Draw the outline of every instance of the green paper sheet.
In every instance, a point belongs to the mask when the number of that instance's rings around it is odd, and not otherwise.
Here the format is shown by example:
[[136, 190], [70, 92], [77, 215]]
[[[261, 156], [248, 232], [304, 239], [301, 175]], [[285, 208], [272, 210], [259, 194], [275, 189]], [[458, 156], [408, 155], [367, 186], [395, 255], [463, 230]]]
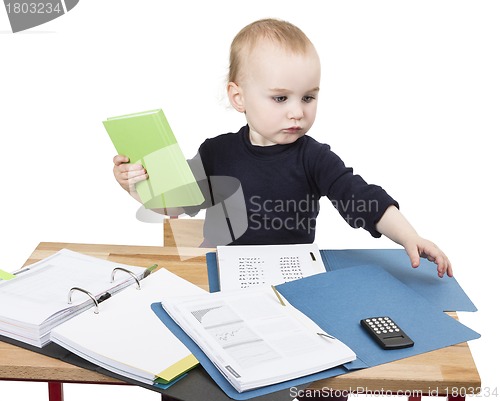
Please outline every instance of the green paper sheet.
[[15, 275], [0, 269], [0, 280], [10, 280], [17, 277]]

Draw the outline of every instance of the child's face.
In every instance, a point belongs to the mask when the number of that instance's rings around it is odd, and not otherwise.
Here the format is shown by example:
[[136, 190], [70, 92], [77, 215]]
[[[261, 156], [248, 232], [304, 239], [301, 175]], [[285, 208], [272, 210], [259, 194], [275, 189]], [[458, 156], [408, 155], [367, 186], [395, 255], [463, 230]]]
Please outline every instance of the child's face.
[[250, 139], [253, 144], [263, 146], [292, 143], [307, 133], [315, 120], [320, 80], [320, 61], [314, 48], [310, 48], [305, 54], [296, 54], [285, 50], [270, 42], [264, 42], [253, 50], [243, 67], [242, 81], [238, 88], [241, 92], [240, 101], [242, 108], [238, 111], [244, 111], [250, 130]]

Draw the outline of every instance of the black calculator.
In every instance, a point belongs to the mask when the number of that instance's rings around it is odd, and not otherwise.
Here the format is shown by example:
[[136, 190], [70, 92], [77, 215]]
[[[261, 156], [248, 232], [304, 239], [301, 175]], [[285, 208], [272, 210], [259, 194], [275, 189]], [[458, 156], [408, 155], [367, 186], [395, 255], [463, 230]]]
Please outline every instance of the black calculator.
[[411, 347], [415, 344], [402, 329], [388, 316], [383, 316], [381, 317], [374, 317], [363, 319], [360, 322], [363, 327], [375, 340], [383, 349], [397, 349]]

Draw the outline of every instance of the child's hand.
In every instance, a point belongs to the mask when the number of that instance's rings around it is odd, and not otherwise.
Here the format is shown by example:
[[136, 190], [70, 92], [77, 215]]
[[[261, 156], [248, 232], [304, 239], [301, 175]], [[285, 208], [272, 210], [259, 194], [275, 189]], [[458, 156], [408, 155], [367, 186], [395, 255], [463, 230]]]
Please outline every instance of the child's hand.
[[128, 192], [133, 196], [136, 192], [135, 185], [139, 182], [147, 179], [148, 177], [147, 173], [141, 164], [128, 164], [129, 160], [126, 156], [120, 155], [116, 155], [113, 159], [114, 166], [113, 171], [115, 178], [120, 185]]
[[414, 239], [403, 245], [410, 259], [413, 268], [417, 268], [420, 263], [420, 257], [424, 257], [437, 265], [438, 276], [442, 278], [446, 272], [449, 277], [453, 276], [452, 266], [450, 261], [441, 249], [436, 245], [430, 241], [418, 236]]
[[389, 206], [376, 226], [378, 231], [404, 247], [410, 259], [413, 268], [419, 267], [420, 261], [420, 257], [424, 257], [437, 264], [438, 277], [443, 277], [445, 273], [450, 277], [453, 277], [452, 267], [450, 262], [444, 253], [434, 243], [419, 236], [415, 230], [411, 225], [395, 206]]

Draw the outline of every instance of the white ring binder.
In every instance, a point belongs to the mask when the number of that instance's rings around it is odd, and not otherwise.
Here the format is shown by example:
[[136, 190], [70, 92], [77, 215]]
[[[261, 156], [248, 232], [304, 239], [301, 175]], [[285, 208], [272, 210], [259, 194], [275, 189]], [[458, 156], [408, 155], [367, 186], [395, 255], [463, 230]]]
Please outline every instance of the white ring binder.
[[88, 291], [78, 287], [75, 287], [71, 288], [68, 294], [68, 304], [71, 304], [72, 302], [72, 295], [74, 291], [78, 291], [82, 292], [87, 295], [91, 298], [95, 305], [95, 308], [94, 313], [97, 314], [99, 313], [98, 302], [96, 298], [89, 292]]
[[121, 267], [115, 267], [117, 268], [113, 269], [111, 276], [111, 284], [112, 282], [113, 284], [116, 271], [122, 271], [127, 273], [133, 277], [137, 284], [137, 290], [139, 290], [141, 289], [140, 282], [137, 276], [132, 272], [131, 271]]

